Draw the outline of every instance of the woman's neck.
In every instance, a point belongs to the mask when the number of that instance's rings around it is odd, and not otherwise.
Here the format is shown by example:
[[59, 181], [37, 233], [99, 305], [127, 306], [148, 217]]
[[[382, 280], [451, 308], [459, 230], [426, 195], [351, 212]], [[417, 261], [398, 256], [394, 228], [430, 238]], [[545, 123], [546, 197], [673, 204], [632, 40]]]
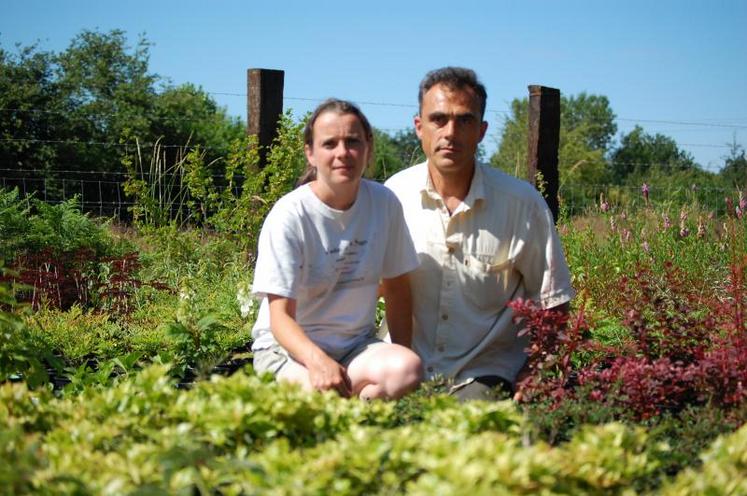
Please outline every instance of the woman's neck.
[[360, 181], [353, 183], [333, 187], [317, 179], [309, 183], [312, 191], [323, 203], [332, 208], [338, 210], [346, 210], [354, 205], [360, 185]]

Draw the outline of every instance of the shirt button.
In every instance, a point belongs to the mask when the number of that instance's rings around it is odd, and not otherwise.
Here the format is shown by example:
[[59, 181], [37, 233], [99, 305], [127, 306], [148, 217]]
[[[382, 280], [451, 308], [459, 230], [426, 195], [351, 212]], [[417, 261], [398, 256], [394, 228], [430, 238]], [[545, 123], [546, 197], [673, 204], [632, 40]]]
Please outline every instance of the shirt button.
[[428, 366], [430, 367], [427, 367], [427, 371], [429, 372], [433, 372], [433, 370], [434, 370], [432, 366]]
[[447, 250], [449, 254], [453, 254], [455, 250], [453, 246], [449, 246], [448, 245]]
[[437, 348], [439, 352], [444, 352], [445, 348], [442, 344], [441, 346], [437, 346], [439, 347]]
[[441, 316], [442, 320], [448, 320], [448, 315], [446, 314], [444, 314]]

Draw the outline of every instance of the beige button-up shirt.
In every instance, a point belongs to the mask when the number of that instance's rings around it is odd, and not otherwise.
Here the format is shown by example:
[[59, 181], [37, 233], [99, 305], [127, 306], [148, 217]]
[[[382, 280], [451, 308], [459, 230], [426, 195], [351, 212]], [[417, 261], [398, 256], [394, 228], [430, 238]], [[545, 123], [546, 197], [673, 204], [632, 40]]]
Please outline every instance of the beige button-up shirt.
[[410, 274], [413, 293], [413, 348], [423, 361], [428, 379], [440, 375], [460, 382], [484, 375], [497, 375], [513, 381], [526, 360], [527, 337], [517, 337], [519, 328], [512, 322], [512, 312], [505, 304], [517, 298], [533, 299], [546, 308], [555, 307], [570, 300], [574, 295], [567, 266], [553, 220], [544, 200], [530, 184], [491, 167], [477, 166], [468, 195], [453, 213], [449, 213], [441, 197], [432, 186], [426, 163], [421, 163], [398, 173], [386, 182], [402, 203], [405, 218], [420, 260], [420, 267]]

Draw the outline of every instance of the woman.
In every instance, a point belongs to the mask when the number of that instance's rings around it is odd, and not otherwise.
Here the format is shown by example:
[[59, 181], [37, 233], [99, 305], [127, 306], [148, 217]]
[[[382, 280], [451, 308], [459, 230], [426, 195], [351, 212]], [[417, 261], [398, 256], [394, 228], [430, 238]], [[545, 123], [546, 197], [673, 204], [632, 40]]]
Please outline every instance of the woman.
[[[279, 200], [267, 216], [260, 234], [253, 292], [263, 298], [253, 332], [254, 367], [257, 372], [271, 372], [280, 380], [297, 383], [308, 389], [335, 390], [345, 397], [376, 398], [398, 398], [417, 387], [422, 375], [420, 359], [409, 349], [411, 333], [411, 296], [407, 273], [417, 267], [418, 259], [404, 221], [400, 204], [392, 193], [380, 184], [361, 178], [373, 155], [373, 134], [368, 120], [356, 106], [346, 101], [331, 99], [322, 103], [311, 116], [304, 131], [305, 151], [308, 167], [301, 186]], [[386, 302], [387, 318], [392, 344], [376, 339], [374, 321], [377, 296], [380, 281]]]

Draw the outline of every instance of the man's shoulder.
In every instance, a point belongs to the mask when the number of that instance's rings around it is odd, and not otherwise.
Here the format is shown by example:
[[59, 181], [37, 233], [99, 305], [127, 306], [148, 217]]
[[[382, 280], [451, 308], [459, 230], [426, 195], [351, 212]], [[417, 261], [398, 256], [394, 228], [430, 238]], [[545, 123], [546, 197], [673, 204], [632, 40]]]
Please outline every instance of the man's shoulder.
[[385, 186], [395, 192], [398, 196], [409, 191], [420, 191], [425, 181], [427, 166], [427, 162], [424, 162], [411, 166], [396, 173], [384, 182]]
[[487, 191], [492, 194], [505, 198], [512, 198], [532, 202], [537, 200], [540, 196], [538, 191], [527, 181], [511, 175], [497, 168], [487, 165], [480, 165], [484, 180], [484, 184]]

